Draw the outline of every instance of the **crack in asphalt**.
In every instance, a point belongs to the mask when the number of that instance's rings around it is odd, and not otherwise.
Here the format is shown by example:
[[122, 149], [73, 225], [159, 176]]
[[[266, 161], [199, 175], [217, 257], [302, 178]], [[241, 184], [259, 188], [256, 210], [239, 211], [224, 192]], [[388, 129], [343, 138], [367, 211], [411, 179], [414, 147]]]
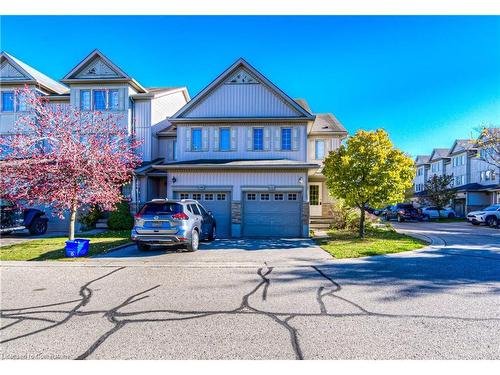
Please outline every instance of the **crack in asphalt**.
[[[82, 316], [99, 315], [104, 317], [114, 326], [92, 343], [89, 348], [75, 358], [77, 359], [86, 359], [93, 353], [110, 337], [128, 324], [179, 321], [198, 319], [218, 315], [242, 315], [249, 314], [260, 315], [268, 317], [285, 329], [288, 333], [290, 338], [290, 345], [296, 359], [303, 359], [304, 355], [299, 343], [299, 334], [296, 328], [289, 324], [291, 320], [298, 317], [326, 317], [330, 318], [368, 316], [372, 317], [399, 318], [452, 319], [466, 321], [500, 321], [500, 318], [473, 318], [449, 316], [395, 314], [379, 313], [368, 310], [356, 303], [335, 293], [342, 290], [342, 286], [317, 266], [309, 266], [329, 284], [323, 285], [316, 290], [316, 299], [319, 309], [319, 313], [297, 313], [269, 311], [260, 309], [251, 305], [249, 301], [261, 289], [261, 301], [267, 301], [271, 281], [269, 277], [274, 268], [267, 266], [258, 269], [257, 274], [261, 279], [256, 286], [243, 296], [238, 308], [230, 310], [220, 310], [192, 311], [168, 309], [121, 312], [121, 309], [151, 297], [148, 293], [156, 290], [162, 285], [157, 285], [135, 294], [127, 298], [120, 304], [107, 310], [95, 310], [79, 311], [79, 309], [89, 304], [94, 294], [91, 288], [91, 284], [108, 277], [127, 267], [121, 267], [88, 282], [81, 287], [79, 291], [81, 298], [64, 302], [13, 309], [6, 309], [0, 310], [0, 318], [15, 319], [15, 321], [0, 328], [4, 330], [27, 320], [34, 320], [52, 323], [49, 326], [21, 335], [0, 341], [0, 343], [5, 343], [37, 334], [62, 325], [66, 323], [75, 316]], [[325, 298], [332, 298], [340, 300], [356, 308], [360, 312], [350, 313], [336, 313], [328, 312], [325, 303]], [[34, 317], [33, 314], [47, 314], [50, 313], [65, 314], [66, 316], [60, 321]], [[65, 305], [78, 302], [71, 310], [52, 310], [30, 311], [29, 310]], [[140, 318], [141, 315], [153, 313], [173, 314], [177, 316], [167, 318]]]

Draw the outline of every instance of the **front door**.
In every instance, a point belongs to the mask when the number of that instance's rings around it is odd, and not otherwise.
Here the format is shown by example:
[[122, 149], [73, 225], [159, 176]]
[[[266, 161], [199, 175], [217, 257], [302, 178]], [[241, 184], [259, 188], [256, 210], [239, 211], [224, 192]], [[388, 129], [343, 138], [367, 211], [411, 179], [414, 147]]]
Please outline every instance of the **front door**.
[[309, 184], [309, 192], [310, 212], [310, 216], [315, 216], [317, 217], [322, 216], [322, 206], [321, 208], [322, 203], [321, 199], [322, 195], [322, 188], [321, 183], [317, 183], [311, 182]]

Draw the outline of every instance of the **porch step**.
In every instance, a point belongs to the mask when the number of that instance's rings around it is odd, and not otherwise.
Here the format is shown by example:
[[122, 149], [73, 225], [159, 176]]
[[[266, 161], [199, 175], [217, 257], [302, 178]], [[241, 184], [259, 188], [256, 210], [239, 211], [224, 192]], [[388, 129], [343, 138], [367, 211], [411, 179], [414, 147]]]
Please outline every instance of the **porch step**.
[[310, 225], [310, 229], [314, 230], [315, 229], [329, 229], [331, 225], [330, 223], [311, 223]]
[[96, 224], [96, 229], [107, 229], [108, 227], [107, 223], [107, 219], [99, 219]]
[[323, 217], [311, 217], [310, 220], [310, 224], [330, 224], [334, 222], [334, 220], [333, 218]]

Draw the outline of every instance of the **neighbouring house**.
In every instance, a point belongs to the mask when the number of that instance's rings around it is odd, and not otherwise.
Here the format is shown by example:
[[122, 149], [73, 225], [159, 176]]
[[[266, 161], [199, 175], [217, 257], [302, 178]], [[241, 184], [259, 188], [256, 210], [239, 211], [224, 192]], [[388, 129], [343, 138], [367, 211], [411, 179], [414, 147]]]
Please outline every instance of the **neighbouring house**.
[[6, 53], [1, 54], [1, 69], [0, 80], [2, 87], [0, 122], [0, 136], [9, 136], [18, 112], [25, 110], [14, 93], [15, 89], [27, 84], [49, 98], [50, 103], [78, 107], [83, 110], [113, 111], [121, 115], [122, 124], [143, 141], [141, 152], [144, 162], [135, 170], [133, 182], [122, 191], [131, 199], [133, 211], [149, 199], [164, 198], [197, 199], [215, 215], [219, 237], [265, 236], [308, 237], [310, 218], [324, 218], [330, 216], [331, 199], [328, 194], [322, 170], [323, 161], [330, 151], [337, 149], [348, 133], [334, 115], [328, 113], [314, 114], [305, 99], [292, 99], [242, 58], [234, 63], [191, 100], [186, 87], [144, 87], [122, 70], [99, 51], [95, 50], [78, 64], [58, 83]]
[[450, 203], [458, 216], [464, 216], [469, 212], [482, 208], [491, 204], [500, 203], [500, 197], [499, 168], [488, 163], [481, 154], [485, 151], [478, 147], [475, 139], [456, 139], [450, 149], [434, 149], [431, 155], [420, 155], [415, 158], [416, 174], [414, 179], [415, 197], [425, 199], [425, 182], [434, 175], [453, 175], [453, 182], [450, 188], [456, 191], [455, 199]]
[[[15, 91], [27, 85], [48, 98], [50, 105], [73, 106], [84, 110], [96, 110], [113, 112], [120, 120], [122, 125], [142, 141], [141, 152], [144, 161], [139, 171], [154, 161], [158, 161], [164, 150], [174, 147], [172, 142], [156, 135], [168, 126], [168, 118], [191, 99], [186, 87], [160, 87], [148, 88], [144, 87], [118, 67], [99, 51], [95, 50], [75, 66], [59, 83], [5, 52], [0, 54], [0, 81], [1, 85], [0, 110], [0, 136], [5, 137], [12, 133], [17, 118], [27, 109], [21, 98], [16, 96]], [[124, 195], [131, 196], [133, 191], [143, 189], [154, 189], [154, 180], [147, 186], [147, 175], [138, 172], [131, 185], [123, 187]], [[49, 230], [62, 230], [67, 228], [67, 217], [64, 221], [50, 215]], [[51, 211], [46, 206], [44, 211]]]

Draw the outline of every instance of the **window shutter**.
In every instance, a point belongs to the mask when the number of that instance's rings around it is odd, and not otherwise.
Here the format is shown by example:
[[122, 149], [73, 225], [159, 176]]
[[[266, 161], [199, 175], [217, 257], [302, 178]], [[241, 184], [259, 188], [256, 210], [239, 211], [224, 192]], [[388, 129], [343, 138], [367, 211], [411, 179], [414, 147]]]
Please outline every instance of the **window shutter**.
[[265, 127], [263, 131], [263, 137], [264, 135], [263, 143], [263, 147], [266, 151], [270, 150], [271, 132], [271, 131], [270, 127]]
[[278, 150], [277, 151], [281, 150], [281, 129], [280, 127], [276, 127], [274, 130], [275, 134], [273, 141], [274, 146], [274, 150]]
[[237, 128], [233, 127], [231, 127], [230, 131], [231, 137], [231, 141], [230, 148], [232, 151], [236, 151], [237, 147]]
[[[82, 91], [78, 89], [73, 91], [74, 95], [74, 100], [73, 105], [75, 109], [81, 110], [80, 105], [80, 91]], [[72, 94], [71, 96], [73, 96]]]
[[191, 151], [191, 129], [190, 127], [186, 127], [184, 130], [185, 132], [186, 150], [187, 151]]
[[312, 139], [308, 141], [308, 150], [309, 160], [315, 160], [315, 141], [316, 140]]
[[209, 128], [205, 127], [203, 127], [202, 130], [202, 151], [208, 151], [209, 149]]
[[123, 110], [122, 111], [127, 109], [127, 107], [125, 104], [125, 100], [127, 88], [123, 88], [118, 91], [119, 99], [119, 107], [118, 105], [119, 110]]
[[292, 150], [294, 150], [295, 151], [299, 149], [299, 128], [297, 127], [293, 127], [292, 130]]
[[251, 151], [253, 148], [252, 138], [252, 134], [253, 128], [249, 127], [246, 129], [247, 131], [246, 141], [247, 145], [247, 150]]
[[219, 151], [219, 140], [220, 128], [216, 127], [214, 129], [213, 127], [214, 133], [214, 151]]

